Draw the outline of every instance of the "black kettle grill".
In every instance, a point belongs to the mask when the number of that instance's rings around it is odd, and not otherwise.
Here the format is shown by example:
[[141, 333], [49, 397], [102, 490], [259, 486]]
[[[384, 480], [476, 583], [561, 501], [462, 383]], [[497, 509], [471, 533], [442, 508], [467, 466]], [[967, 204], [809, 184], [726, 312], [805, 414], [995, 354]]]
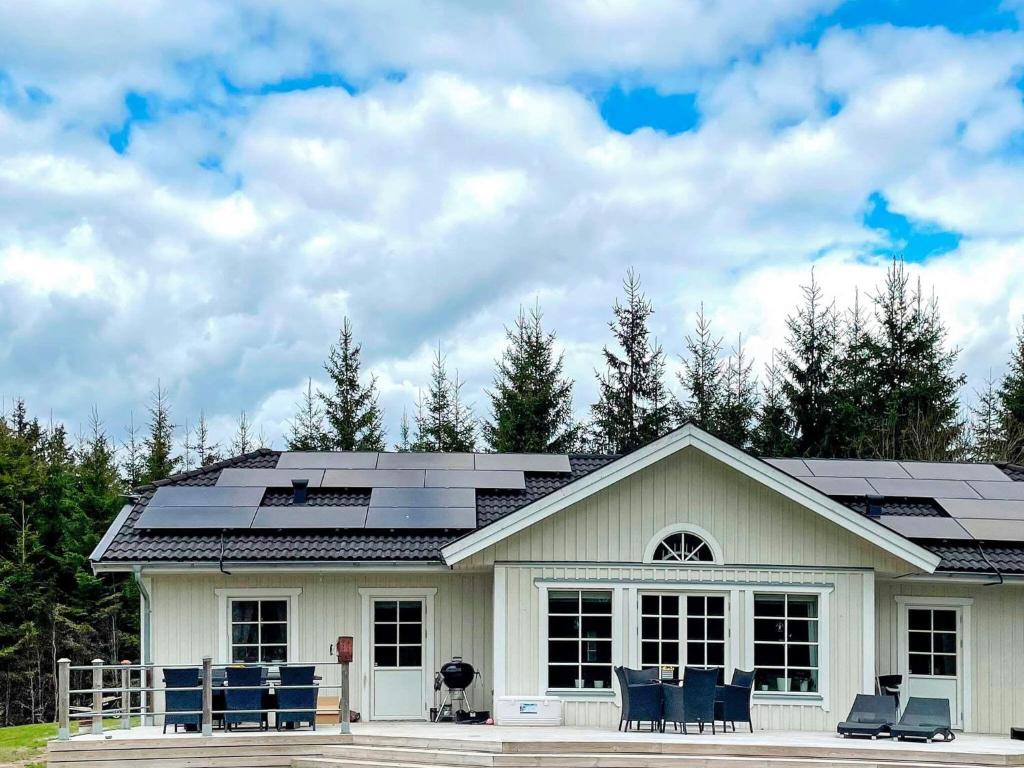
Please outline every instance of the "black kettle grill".
[[435, 701], [438, 692], [445, 689], [439, 706], [434, 708], [431, 713], [433, 722], [464, 722], [476, 719], [479, 715], [472, 709], [467, 690], [479, 674], [470, 663], [463, 661], [461, 657], [453, 657], [451, 661], [445, 663], [436, 674], [434, 681]]

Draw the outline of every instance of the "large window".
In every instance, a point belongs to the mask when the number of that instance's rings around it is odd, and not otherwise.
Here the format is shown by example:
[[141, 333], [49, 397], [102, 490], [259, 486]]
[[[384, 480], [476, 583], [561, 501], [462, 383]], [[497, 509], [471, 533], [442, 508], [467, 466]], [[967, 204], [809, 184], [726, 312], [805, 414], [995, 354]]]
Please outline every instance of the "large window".
[[641, 663], [643, 667], [713, 666], [724, 667], [726, 639], [725, 597], [720, 595], [668, 594], [643, 594], [640, 599], [641, 613]]
[[816, 693], [819, 689], [819, 610], [818, 597], [813, 595], [755, 594], [754, 599], [754, 636], [755, 692]]
[[245, 663], [268, 663], [287, 662], [288, 626], [288, 599], [230, 599], [230, 656], [232, 662]]
[[611, 689], [612, 671], [612, 591], [582, 590], [549, 590], [548, 598], [548, 689]]

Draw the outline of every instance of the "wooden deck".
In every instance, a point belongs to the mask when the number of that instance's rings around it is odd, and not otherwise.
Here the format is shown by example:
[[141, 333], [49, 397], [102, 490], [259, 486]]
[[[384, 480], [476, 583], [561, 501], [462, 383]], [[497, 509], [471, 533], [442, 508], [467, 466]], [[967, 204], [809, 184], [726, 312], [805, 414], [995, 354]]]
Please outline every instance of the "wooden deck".
[[352, 736], [341, 736], [334, 725], [318, 731], [279, 733], [238, 732], [205, 737], [195, 734], [161, 735], [158, 727], [114, 732], [109, 740], [97, 735], [78, 736], [67, 742], [50, 742], [47, 755], [48, 764], [57, 768], [343, 768], [650, 768], [907, 768], [914, 766], [929, 768], [982, 766], [989, 768], [1024, 766], [1024, 743], [997, 736], [963, 735], [950, 744], [925, 744], [841, 739], [833, 734], [801, 732], [769, 732], [696, 735], [633, 733], [625, 734], [603, 729], [434, 725], [425, 723], [355, 723]]

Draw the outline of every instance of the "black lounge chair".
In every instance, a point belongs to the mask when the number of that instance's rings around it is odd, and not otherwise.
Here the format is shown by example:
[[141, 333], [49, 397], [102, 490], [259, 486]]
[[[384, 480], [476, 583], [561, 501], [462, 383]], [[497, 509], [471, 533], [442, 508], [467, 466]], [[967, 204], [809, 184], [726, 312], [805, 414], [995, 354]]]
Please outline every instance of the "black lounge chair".
[[951, 741], [956, 738], [951, 728], [951, 719], [948, 699], [911, 697], [899, 721], [891, 730], [892, 736], [900, 740], [915, 739], [930, 741], [939, 735], [943, 736], [943, 741]]
[[753, 733], [751, 713], [751, 698], [755, 676], [753, 671], [734, 669], [730, 685], [720, 686], [716, 691], [716, 717], [723, 723], [723, 730], [726, 730], [726, 723], [731, 723], [734, 733], [736, 729], [736, 722], [747, 722], [751, 733]]
[[163, 673], [165, 687], [172, 689], [190, 689], [188, 690], [168, 690], [164, 692], [165, 704], [165, 711], [163, 727], [164, 734], [168, 725], [173, 725], [176, 733], [180, 724], [187, 730], [196, 731], [201, 727], [202, 693], [200, 686], [200, 668], [166, 668]]
[[[616, 666], [615, 671], [619, 685], [622, 704], [620, 718], [619, 731], [625, 722], [627, 732], [631, 727], [632, 723], [636, 722], [638, 730], [641, 722], [649, 722], [651, 731], [661, 728], [663, 711], [662, 684], [643, 677], [646, 672], [657, 674], [657, 670], [633, 670]], [[631, 676], [638, 680], [646, 680], [646, 682], [630, 683]]]
[[897, 716], [896, 698], [886, 695], [876, 695], [858, 694], [846, 720], [838, 724], [837, 732], [844, 737], [857, 736], [876, 738], [884, 734], [888, 734], [897, 721]]
[[[277, 690], [276, 695], [277, 700], [276, 729], [280, 730], [282, 725], [293, 726], [303, 723], [309, 723], [315, 732], [316, 726], [317, 688], [314, 679], [315, 668], [311, 666], [288, 667], [283, 665], [280, 669], [281, 684], [283, 687]], [[295, 686], [309, 686], [301, 688]]]

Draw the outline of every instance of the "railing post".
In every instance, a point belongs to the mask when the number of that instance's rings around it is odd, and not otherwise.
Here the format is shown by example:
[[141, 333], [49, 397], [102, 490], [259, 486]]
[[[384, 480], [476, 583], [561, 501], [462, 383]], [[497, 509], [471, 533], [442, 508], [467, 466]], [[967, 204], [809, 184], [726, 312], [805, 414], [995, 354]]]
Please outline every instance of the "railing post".
[[121, 660], [121, 728], [124, 730], [129, 730], [131, 726], [130, 721], [131, 714], [130, 709], [130, 671], [129, 667], [131, 663], [129, 660]]
[[99, 659], [93, 659], [92, 662], [93, 669], [92, 674], [92, 707], [93, 713], [91, 726], [93, 733], [102, 733], [103, 729], [102, 718], [103, 694], [103, 660]]
[[202, 678], [202, 714], [201, 733], [205, 736], [212, 736], [212, 658], [209, 656], [204, 656], [202, 662], [203, 675]]
[[58, 739], [66, 742], [70, 737], [69, 718], [70, 710], [70, 659], [61, 657], [58, 661]]
[[341, 693], [339, 702], [340, 708], [340, 733], [344, 735], [351, 733], [350, 722], [350, 703], [349, 670], [350, 664], [346, 661], [342, 661], [341, 666]]

